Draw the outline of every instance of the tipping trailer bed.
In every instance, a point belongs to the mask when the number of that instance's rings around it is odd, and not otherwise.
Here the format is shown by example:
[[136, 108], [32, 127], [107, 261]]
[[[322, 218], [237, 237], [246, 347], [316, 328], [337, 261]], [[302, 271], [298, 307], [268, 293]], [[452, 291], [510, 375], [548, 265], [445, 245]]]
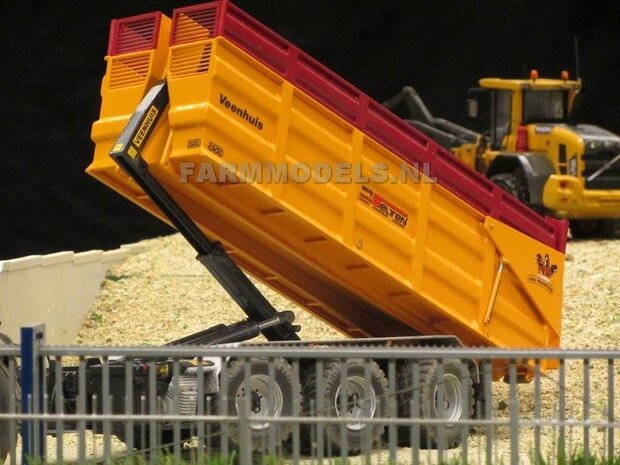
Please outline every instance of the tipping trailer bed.
[[[223, 242], [230, 255], [245, 270], [351, 337], [388, 337], [412, 335], [456, 335], [464, 344], [506, 347], [555, 347], [559, 346], [566, 222], [540, 216], [342, 79], [225, 0], [175, 10], [171, 20], [159, 12], [113, 21], [102, 91], [101, 114], [91, 133], [97, 149], [87, 172], [164, 221], [168, 219], [134, 181], [108, 156], [136, 107], [156, 81], [166, 79], [170, 102], [164, 115], [148, 115], [133, 141], [154, 177], [207, 235]], [[308, 178], [308, 171], [322, 173], [321, 179]]]

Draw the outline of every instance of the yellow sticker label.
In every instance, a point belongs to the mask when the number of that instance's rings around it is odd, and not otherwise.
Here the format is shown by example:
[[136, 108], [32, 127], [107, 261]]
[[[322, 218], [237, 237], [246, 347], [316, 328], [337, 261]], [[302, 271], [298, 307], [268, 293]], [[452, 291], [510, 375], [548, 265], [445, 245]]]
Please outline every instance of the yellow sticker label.
[[158, 110], [155, 106], [151, 106], [148, 111], [146, 116], [136, 135], [133, 140], [133, 144], [138, 148], [140, 147], [144, 140], [155, 119], [158, 114]]
[[111, 152], [116, 153], [116, 152], [120, 152], [123, 150], [124, 146], [124, 144], [122, 143], [118, 143], [112, 148]]
[[131, 158], [135, 158], [137, 154], [137, 151], [132, 145], [128, 150], [127, 152], [128, 154]]

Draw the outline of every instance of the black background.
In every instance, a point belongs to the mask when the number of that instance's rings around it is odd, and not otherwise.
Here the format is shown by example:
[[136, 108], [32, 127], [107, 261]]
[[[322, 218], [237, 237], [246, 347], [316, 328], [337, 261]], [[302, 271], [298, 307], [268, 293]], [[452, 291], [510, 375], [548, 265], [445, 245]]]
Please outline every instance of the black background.
[[[416, 88], [434, 114], [465, 124], [465, 102], [468, 88], [476, 85], [477, 79], [484, 76], [525, 77], [531, 68], [537, 68], [541, 76], [558, 77], [563, 68], [575, 75], [574, 37], [578, 37], [580, 66], [586, 92], [576, 115], [578, 121], [596, 124], [620, 134], [620, 2], [522, 1], [330, 1], [236, 0], [236, 4], [379, 101], [384, 101], [408, 83]], [[170, 14], [173, 8], [198, 2], [113, 0], [109, 1], [3, 2], [3, 19], [0, 23], [0, 94], [1, 110], [0, 167], [0, 259], [65, 250], [105, 249], [168, 232], [172, 230], [83, 173], [92, 158], [91, 123], [97, 119], [100, 102], [99, 86], [106, 67], [103, 58], [106, 53], [110, 19], [157, 10]]]

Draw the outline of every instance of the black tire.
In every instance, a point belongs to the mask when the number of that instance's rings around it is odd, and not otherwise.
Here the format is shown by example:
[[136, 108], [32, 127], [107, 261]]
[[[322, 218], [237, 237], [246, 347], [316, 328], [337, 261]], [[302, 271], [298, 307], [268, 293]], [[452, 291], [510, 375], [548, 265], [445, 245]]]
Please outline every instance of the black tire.
[[[342, 396], [340, 390], [344, 376], [348, 414], [358, 418], [386, 418], [388, 414], [388, 383], [385, 375], [377, 363], [356, 359], [350, 359], [345, 362], [332, 362], [325, 365], [323, 375], [322, 392], [317, 392], [316, 372], [314, 366], [307, 371], [304, 386], [304, 415], [309, 416], [324, 416], [340, 418], [342, 414]], [[379, 444], [387, 423], [376, 423], [370, 426], [362, 421], [356, 422], [346, 423], [347, 454], [352, 455], [362, 452], [362, 446]], [[329, 424], [324, 427], [324, 450], [329, 454], [339, 454], [342, 448], [341, 424]], [[312, 452], [309, 441], [316, 436], [316, 424], [302, 426], [302, 441], [304, 450]], [[312, 412], [310, 407], [323, 404], [324, 412]], [[369, 370], [367, 379], [366, 365]]]
[[570, 220], [570, 230], [573, 237], [581, 239], [594, 238], [609, 238], [613, 236], [618, 228], [619, 224], [618, 220], [612, 219], [590, 219], [586, 220]]
[[[293, 385], [292, 376], [292, 368], [289, 362], [282, 358], [272, 360], [261, 358], [252, 358], [245, 361], [233, 359], [229, 362], [227, 373], [226, 396], [227, 396], [226, 415], [239, 415], [244, 407], [245, 397], [245, 364], [250, 363], [250, 384], [251, 394], [249, 419], [255, 419], [260, 416], [292, 416], [293, 410], [293, 402], [298, 402], [298, 411], [301, 412], [301, 384]], [[250, 424], [251, 444], [252, 450], [263, 450], [268, 443], [273, 430], [276, 446], [282, 445], [289, 437], [293, 429], [292, 423], [261, 423], [253, 421]], [[241, 436], [238, 423], [232, 423], [225, 429], [229, 443], [234, 447], [239, 447]], [[272, 362], [274, 366], [274, 379], [270, 377], [269, 366]], [[214, 404], [215, 411], [220, 409], [220, 402], [215, 400]], [[219, 436], [218, 431], [214, 436]]]
[[504, 173], [496, 174], [489, 179], [494, 183], [526, 204], [530, 203], [529, 191], [526, 177], [522, 170], [517, 170], [512, 173]]
[[[457, 424], [459, 420], [472, 418], [475, 404], [472, 382], [468, 369], [460, 360], [454, 359], [443, 360], [443, 394], [446, 407], [443, 413], [438, 405], [439, 371], [440, 366], [438, 360], [422, 360], [418, 361], [419, 369], [419, 407], [418, 418], [442, 419], [455, 422], [446, 424], [441, 430], [438, 426], [420, 425], [420, 449], [436, 448], [440, 445], [444, 448], [456, 448], [462, 443], [462, 428], [468, 427]], [[411, 404], [415, 387], [413, 385], [415, 363], [410, 360], [401, 364], [397, 377], [397, 391], [398, 413], [401, 418], [412, 418]], [[411, 427], [405, 426], [398, 429], [399, 445], [409, 445], [411, 436]], [[467, 390], [464, 397], [468, 401], [463, 405], [463, 389]], [[442, 444], [438, 444], [441, 436]]]
[[[150, 436], [150, 424], [143, 425], [134, 425], [133, 438], [133, 448], [139, 451], [143, 451], [158, 454], [167, 450], [169, 451], [173, 449], [175, 444], [174, 439], [174, 431], [171, 429], [163, 429], [157, 432], [156, 437], [156, 442], [151, 445]], [[112, 433], [122, 442], [127, 444], [128, 440], [124, 423], [112, 423]], [[192, 438], [192, 434], [191, 430], [181, 428], [180, 433], [180, 441], [177, 445], [181, 446]]]
[[[10, 383], [10, 379], [7, 367], [0, 360], [0, 412], [5, 413], [9, 413], [9, 403]], [[11, 446], [15, 446], [15, 443], [12, 444], [10, 438], [10, 433], [9, 435], [11, 420], [0, 420], [0, 463], [4, 463], [7, 456], [11, 449]]]

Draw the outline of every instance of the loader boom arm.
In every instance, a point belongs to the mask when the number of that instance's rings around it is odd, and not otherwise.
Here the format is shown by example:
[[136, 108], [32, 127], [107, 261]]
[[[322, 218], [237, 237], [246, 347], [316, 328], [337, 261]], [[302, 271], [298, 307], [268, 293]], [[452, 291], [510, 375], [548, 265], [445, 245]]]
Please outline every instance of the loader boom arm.
[[385, 107], [393, 111], [400, 105], [405, 105], [407, 112], [406, 121], [447, 149], [454, 148], [466, 143], [477, 143], [481, 135], [455, 123], [444, 119], [434, 117], [422, 99], [414, 88], [410, 86], [405, 86], [398, 94], [383, 103]]

